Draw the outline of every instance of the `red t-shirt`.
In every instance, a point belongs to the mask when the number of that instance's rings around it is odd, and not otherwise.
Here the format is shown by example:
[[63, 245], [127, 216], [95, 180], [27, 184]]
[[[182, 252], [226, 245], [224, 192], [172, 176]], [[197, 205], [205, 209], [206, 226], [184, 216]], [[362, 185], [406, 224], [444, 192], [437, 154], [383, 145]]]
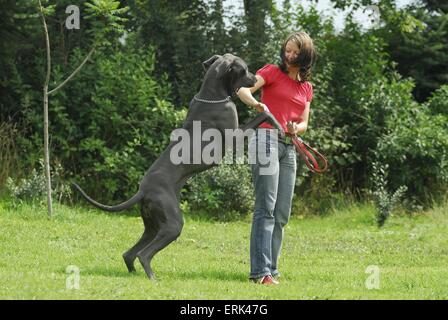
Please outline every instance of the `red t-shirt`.
[[[303, 82], [299, 82], [292, 79], [286, 74], [281, 71], [278, 66], [271, 64], [266, 65], [255, 73], [264, 79], [265, 83], [262, 88], [261, 100], [269, 109], [273, 115], [282, 126], [285, 131], [287, 131], [286, 124], [288, 121], [301, 122], [303, 113], [306, 107], [306, 103], [311, 101], [313, 96], [313, 86], [307, 81]], [[259, 126], [265, 128], [274, 128], [271, 124], [264, 122]]]

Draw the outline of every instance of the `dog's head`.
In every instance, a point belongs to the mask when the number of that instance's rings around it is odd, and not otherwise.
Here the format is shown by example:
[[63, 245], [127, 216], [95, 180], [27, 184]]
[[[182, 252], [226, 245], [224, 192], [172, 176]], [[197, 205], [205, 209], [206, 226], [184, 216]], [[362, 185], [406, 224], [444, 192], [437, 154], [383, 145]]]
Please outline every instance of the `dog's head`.
[[227, 53], [222, 56], [220, 55], [215, 55], [209, 59], [203, 62], [203, 66], [207, 71], [207, 73], [213, 73], [215, 77], [220, 81], [222, 81], [229, 95], [234, 96], [237, 90], [242, 87], [251, 87], [255, 85], [256, 79], [254, 75], [249, 72], [247, 65], [244, 60], [231, 54]]

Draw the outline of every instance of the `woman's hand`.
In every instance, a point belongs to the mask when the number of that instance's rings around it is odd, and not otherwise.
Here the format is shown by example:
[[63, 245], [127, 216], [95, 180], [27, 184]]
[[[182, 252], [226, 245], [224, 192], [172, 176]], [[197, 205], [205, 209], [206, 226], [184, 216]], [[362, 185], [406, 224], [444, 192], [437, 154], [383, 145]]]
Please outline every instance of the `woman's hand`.
[[288, 121], [286, 125], [287, 127], [288, 133], [295, 135], [298, 133], [299, 129], [300, 129], [298, 124], [296, 122]]
[[260, 112], [270, 112], [267, 106], [264, 104], [260, 102], [258, 102], [252, 106], [254, 107]]
[[301, 135], [303, 135], [307, 130], [307, 122], [303, 121], [299, 123], [291, 121], [288, 121], [286, 125], [287, 127], [288, 133], [300, 136]]
[[256, 108], [258, 111], [263, 112], [269, 112], [269, 110], [266, 105], [257, 101], [253, 96], [252, 94], [255, 92], [264, 85], [265, 81], [264, 80], [261, 76], [257, 75], [255, 76], [257, 80], [257, 81], [254, 86], [250, 88], [246, 87], [242, 87], [236, 92], [241, 101], [247, 105], [248, 106]]

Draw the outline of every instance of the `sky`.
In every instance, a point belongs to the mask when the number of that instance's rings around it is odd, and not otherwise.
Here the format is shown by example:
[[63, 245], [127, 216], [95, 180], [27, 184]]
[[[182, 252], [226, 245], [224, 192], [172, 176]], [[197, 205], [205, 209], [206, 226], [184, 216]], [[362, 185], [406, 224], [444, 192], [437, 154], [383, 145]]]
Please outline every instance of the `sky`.
[[[306, 9], [311, 7], [311, 5], [316, 6], [317, 10], [321, 12], [325, 15], [334, 17], [335, 29], [338, 31], [342, 30], [344, 26], [344, 18], [347, 14], [348, 10], [344, 11], [338, 10], [333, 9], [330, 0], [319, 0], [317, 5], [306, 0], [292, 0], [293, 3], [303, 3], [303, 5]], [[376, 14], [381, 14], [381, 7], [378, 13], [368, 9], [363, 8], [357, 10], [354, 15], [354, 19], [363, 27], [367, 29], [371, 28], [374, 24]], [[243, 0], [227, 0], [223, 3], [225, 7], [232, 5], [237, 14], [242, 14]], [[397, 6], [399, 9], [411, 3], [413, 3], [417, 0], [396, 0]], [[282, 0], [277, 0], [277, 5], [281, 8]]]

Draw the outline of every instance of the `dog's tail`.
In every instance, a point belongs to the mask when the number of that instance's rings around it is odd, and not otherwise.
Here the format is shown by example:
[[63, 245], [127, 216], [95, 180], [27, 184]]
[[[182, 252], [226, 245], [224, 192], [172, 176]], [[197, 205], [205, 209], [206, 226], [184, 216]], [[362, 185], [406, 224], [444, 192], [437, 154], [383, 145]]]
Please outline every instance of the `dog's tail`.
[[72, 183], [73, 185], [81, 194], [86, 200], [95, 206], [103, 210], [111, 212], [116, 212], [131, 208], [134, 205], [143, 199], [143, 192], [139, 191], [131, 198], [128, 200], [120, 204], [114, 206], [110, 206], [102, 204], [94, 200], [88, 196], [80, 186], [75, 183]]

